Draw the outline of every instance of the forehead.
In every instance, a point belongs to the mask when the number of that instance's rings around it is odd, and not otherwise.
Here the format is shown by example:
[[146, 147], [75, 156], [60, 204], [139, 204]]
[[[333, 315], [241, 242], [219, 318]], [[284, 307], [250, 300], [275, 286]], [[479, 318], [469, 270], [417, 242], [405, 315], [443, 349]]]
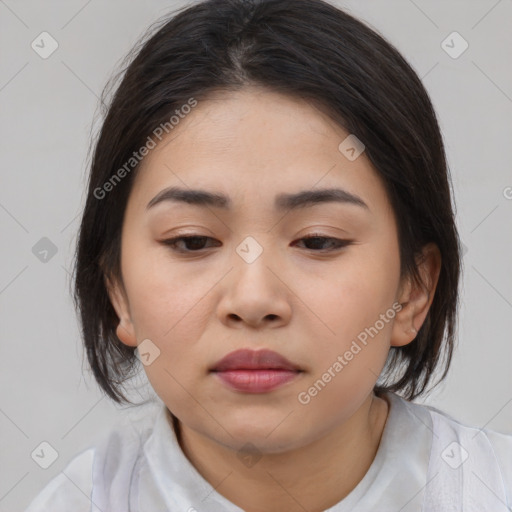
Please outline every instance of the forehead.
[[142, 161], [132, 191], [140, 207], [145, 209], [155, 197], [169, 187], [222, 192], [232, 209], [242, 206], [256, 196], [260, 206], [275, 209], [281, 204], [288, 205], [282, 195], [317, 189], [342, 189], [350, 195], [359, 197], [371, 210], [389, 206], [381, 180], [364, 153], [352, 161], [339, 151], [339, 145], [351, 134], [307, 101], [259, 88], [248, 88], [233, 92], [219, 92], [198, 103]]

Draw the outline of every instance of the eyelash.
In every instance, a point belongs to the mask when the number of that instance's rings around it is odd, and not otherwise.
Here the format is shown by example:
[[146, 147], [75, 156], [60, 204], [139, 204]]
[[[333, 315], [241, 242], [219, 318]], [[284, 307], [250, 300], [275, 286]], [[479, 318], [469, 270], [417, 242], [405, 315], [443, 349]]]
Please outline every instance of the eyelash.
[[[182, 240], [187, 241], [191, 239], [212, 239], [211, 237], [200, 235], [191, 235], [187, 236], [176, 237], [171, 239], [163, 240], [162, 243], [171, 247], [172, 250], [179, 253], [188, 254], [199, 253], [205, 250], [205, 248], [193, 251], [176, 248], [177, 243]], [[322, 253], [327, 252], [331, 252], [344, 247], [351, 245], [353, 241], [351, 240], [344, 240], [325, 236], [317, 233], [313, 233], [306, 237], [299, 239], [299, 241], [306, 240], [319, 239], [333, 241], [339, 246], [333, 249], [322, 250], [308, 249], [314, 252]]]

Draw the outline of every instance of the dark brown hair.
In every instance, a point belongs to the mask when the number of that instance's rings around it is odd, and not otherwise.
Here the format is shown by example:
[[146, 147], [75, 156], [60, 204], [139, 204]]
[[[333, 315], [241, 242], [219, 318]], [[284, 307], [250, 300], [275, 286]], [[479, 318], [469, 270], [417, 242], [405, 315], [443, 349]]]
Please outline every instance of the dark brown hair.
[[118, 74], [122, 79], [108, 105], [105, 100], [112, 89], [112, 79], [101, 94], [104, 118], [94, 149], [88, 181], [87, 197], [79, 231], [74, 272], [74, 301], [80, 316], [82, 334], [90, 366], [99, 385], [114, 401], [129, 403], [121, 388], [140, 366], [133, 347], [126, 346], [117, 338], [116, 327], [119, 321], [107, 294], [105, 278], [110, 277], [122, 283], [120, 268], [120, 241], [124, 213], [138, 165], [128, 172], [101, 198], [99, 192], [145, 143], [154, 131], [192, 98], [200, 103], [216, 90], [234, 91], [250, 84], [312, 102], [364, 143], [366, 154], [382, 179], [397, 220], [402, 276], [410, 276], [421, 283], [415, 260], [425, 243], [434, 242], [440, 248], [442, 263], [438, 283], [428, 315], [414, 341], [402, 347], [392, 347], [380, 382], [374, 391], [394, 390], [411, 400], [425, 392], [438, 368], [444, 370], [436, 385], [446, 376], [453, 353], [457, 318], [459, 275], [461, 271], [460, 244], [452, 208], [451, 184], [440, 130], [429, 96], [417, 75], [396, 49], [375, 31], [345, 12], [322, 0], [207, 0], [175, 11], [153, 24], [127, 57], [128, 64]]

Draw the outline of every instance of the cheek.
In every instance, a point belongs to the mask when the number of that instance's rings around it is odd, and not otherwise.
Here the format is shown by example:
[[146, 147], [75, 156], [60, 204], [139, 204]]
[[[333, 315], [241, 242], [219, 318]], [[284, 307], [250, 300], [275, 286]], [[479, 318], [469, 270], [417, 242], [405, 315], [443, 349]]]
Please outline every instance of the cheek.
[[334, 417], [341, 419], [355, 411], [373, 388], [383, 368], [389, 351], [391, 331], [395, 314], [392, 308], [393, 298], [378, 276], [355, 268], [352, 272], [338, 275], [329, 281], [317, 283], [316, 294], [312, 293], [308, 294], [308, 298], [316, 309], [321, 320], [310, 320], [309, 331], [311, 339], [311, 374], [299, 390], [302, 394], [297, 397], [299, 404], [305, 405], [303, 412], [311, 417]]
[[145, 368], [150, 378], [159, 367], [165, 367], [168, 371], [180, 376], [180, 382], [191, 378], [194, 373], [198, 374], [204, 369], [199, 366], [205, 359], [203, 334], [212, 318], [212, 290], [224, 273], [218, 270], [209, 273], [199, 272], [197, 265], [171, 262], [165, 251], [153, 250], [134, 252], [132, 258], [126, 261], [125, 278], [128, 293], [131, 298], [130, 305], [132, 320], [138, 341], [149, 339], [158, 347], [160, 354], [156, 364]]
[[399, 275], [398, 263], [394, 257], [383, 256], [374, 250], [361, 248], [348, 258], [340, 261], [339, 265], [332, 266], [330, 270], [321, 276], [314, 276], [308, 287], [308, 301], [316, 307], [321, 317], [327, 325], [342, 325], [347, 328], [364, 323], [373, 322], [392, 305], [398, 283]]
[[[307, 284], [306, 304], [310, 305], [315, 314], [317, 329], [313, 335], [315, 340], [315, 358], [326, 368], [336, 361], [337, 356], [348, 351], [347, 356], [350, 360], [350, 367], [371, 367], [375, 372], [380, 371], [379, 366], [387, 354], [395, 312], [392, 308], [399, 277], [399, 263], [395, 254], [388, 252], [383, 254], [377, 247], [373, 248], [369, 244], [365, 247], [361, 246], [348, 257], [339, 259], [339, 263], [321, 275], [310, 278]], [[325, 369], [318, 369], [321, 373]]]
[[190, 395], [185, 391], [196, 389], [199, 381], [206, 371], [204, 348], [201, 352], [201, 345], [206, 324], [211, 316], [207, 311], [208, 304], [207, 295], [208, 291], [218, 279], [200, 279], [179, 271], [178, 266], [172, 265], [162, 257], [144, 259], [143, 252], [139, 257], [134, 258], [126, 277], [127, 287], [131, 286], [131, 315], [138, 342], [149, 338], [156, 348], [152, 348], [157, 355], [151, 363], [144, 366], [144, 370], [152, 387], [159, 397], [175, 412], [182, 413], [190, 409], [191, 405]]
[[161, 343], [182, 342], [187, 345], [187, 340], [194, 339], [194, 332], [200, 327], [203, 310], [206, 302], [205, 297], [208, 291], [218, 279], [218, 275], [201, 275], [184, 266], [171, 261], [170, 257], [160, 247], [153, 250], [133, 252], [130, 258], [127, 258], [124, 273], [130, 301], [131, 316], [139, 339], [149, 338]]

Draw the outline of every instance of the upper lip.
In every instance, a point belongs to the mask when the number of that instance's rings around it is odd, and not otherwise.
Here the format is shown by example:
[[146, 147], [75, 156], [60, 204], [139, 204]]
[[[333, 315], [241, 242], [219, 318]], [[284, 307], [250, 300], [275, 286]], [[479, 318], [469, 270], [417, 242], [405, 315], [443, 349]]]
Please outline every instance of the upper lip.
[[215, 371], [240, 370], [244, 369], [248, 370], [263, 369], [283, 369], [287, 370], [300, 371], [300, 367], [291, 362], [281, 355], [271, 350], [264, 349], [256, 351], [248, 349], [240, 349], [228, 354], [216, 363], [210, 370]]

